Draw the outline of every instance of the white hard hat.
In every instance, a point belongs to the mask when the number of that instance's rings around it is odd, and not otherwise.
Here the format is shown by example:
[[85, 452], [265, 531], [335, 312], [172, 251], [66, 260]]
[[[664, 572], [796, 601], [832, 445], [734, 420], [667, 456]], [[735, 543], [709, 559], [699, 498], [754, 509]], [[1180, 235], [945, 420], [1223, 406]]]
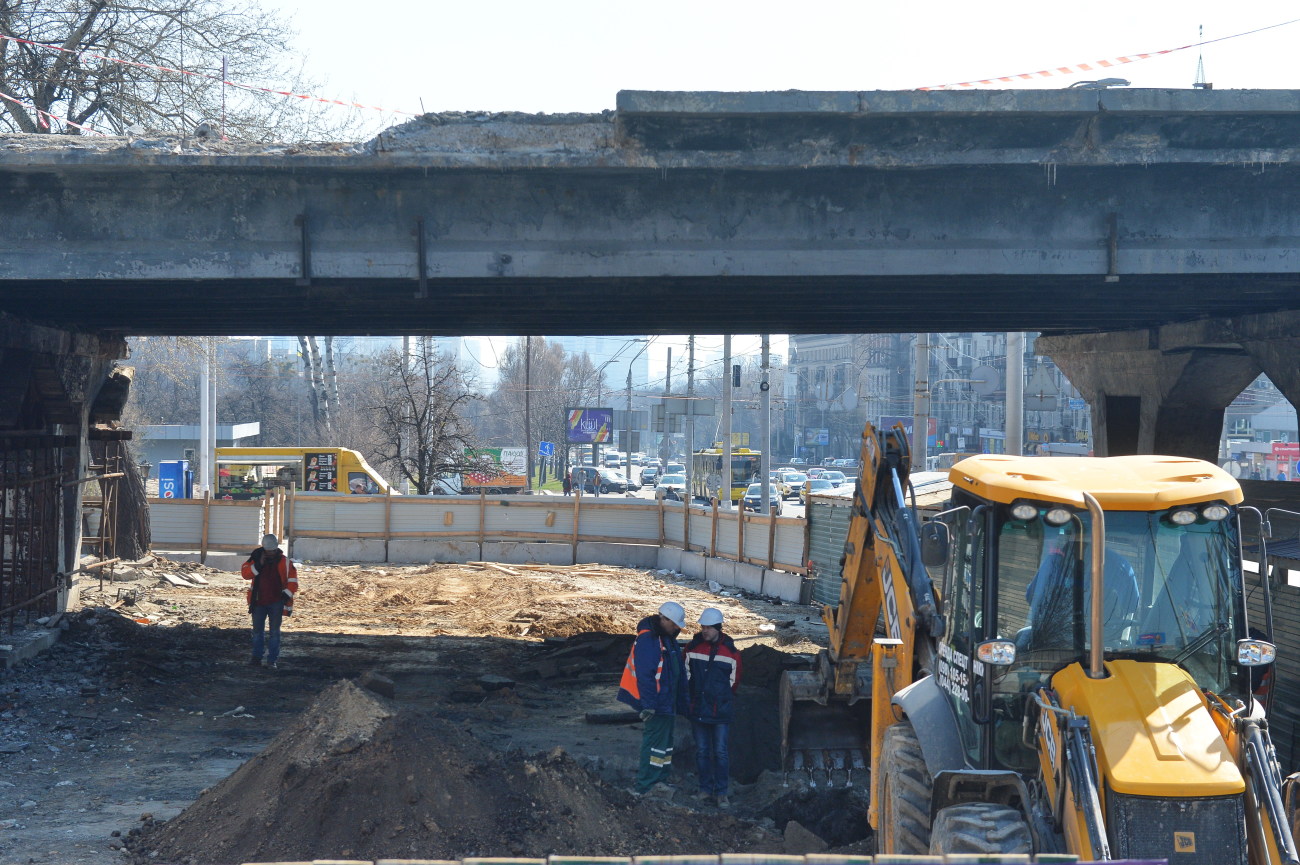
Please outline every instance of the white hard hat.
[[264, 550], [271, 551], [277, 549], [278, 545], [278, 540], [274, 534], [266, 534], [262, 540], [262, 546]]
[[685, 618], [684, 609], [678, 602], [668, 601], [661, 605], [659, 609], [659, 614], [667, 618], [671, 621], [679, 628], [685, 628]]
[[715, 608], [705, 608], [702, 612], [698, 620], [700, 625], [705, 626], [717, 626], [723, 624], [723, 615], [721, 611]]

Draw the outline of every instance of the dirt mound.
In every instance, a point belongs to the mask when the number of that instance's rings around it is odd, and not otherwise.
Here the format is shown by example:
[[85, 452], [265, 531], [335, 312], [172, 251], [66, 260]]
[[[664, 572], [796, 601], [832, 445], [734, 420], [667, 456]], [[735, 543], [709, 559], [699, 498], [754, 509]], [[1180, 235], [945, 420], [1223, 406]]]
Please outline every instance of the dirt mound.
[[343, 858], [376, 860], [383, 858], [457, 859], [474, 856], [614, 855], [780, 851], [783, 840], [751, 824], [722, 814], [705, 820], [674, 807], [647, 802], [604, 783], [558, 748], [545, 755], [499, 754], [438, 715], [399, 708], [345, 680], [330, 687], [263, 751], [173, 819], [133, 839], [132, 852], [138, 861], [225, 863]]

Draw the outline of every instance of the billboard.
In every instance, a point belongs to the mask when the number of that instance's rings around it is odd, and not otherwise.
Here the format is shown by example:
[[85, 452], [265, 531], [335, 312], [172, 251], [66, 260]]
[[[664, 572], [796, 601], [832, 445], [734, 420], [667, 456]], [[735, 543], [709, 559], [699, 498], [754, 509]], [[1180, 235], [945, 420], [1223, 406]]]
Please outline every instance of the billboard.
[[566, 414], [567, 442], [573, 444], [607, 443], [612, 440], [613, 408], [568, 408]]
[[[906, 435], [910, 443], [912, 439], [913, 416], [881, 416], [878, 429], [892, 429], [896, 424], [901, 423], [906, 431]], [[937, 421], [936, 417], [928, 417], [926, 448], [938, 448]]]

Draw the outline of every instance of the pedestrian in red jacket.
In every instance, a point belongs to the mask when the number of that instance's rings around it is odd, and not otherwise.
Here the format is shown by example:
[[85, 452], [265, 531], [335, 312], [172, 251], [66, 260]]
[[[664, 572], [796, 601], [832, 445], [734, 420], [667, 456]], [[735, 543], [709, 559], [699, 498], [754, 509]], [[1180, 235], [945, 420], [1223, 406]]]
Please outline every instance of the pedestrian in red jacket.
[[[293, 563], [279, 548], [279, 541], [273, 533], [263, 537], [261, 546], [254, 550], [241, 569], [242, 578], [253, 582], [246, 594], [253, 630], [251, 666], [261, 666], [265, 650], [267, 667], [278, 668], [282, 617], [292, 615], [293, 600], [298, 588], [297, 573]], [[269, 623], [269, 640], [265, 634]]]

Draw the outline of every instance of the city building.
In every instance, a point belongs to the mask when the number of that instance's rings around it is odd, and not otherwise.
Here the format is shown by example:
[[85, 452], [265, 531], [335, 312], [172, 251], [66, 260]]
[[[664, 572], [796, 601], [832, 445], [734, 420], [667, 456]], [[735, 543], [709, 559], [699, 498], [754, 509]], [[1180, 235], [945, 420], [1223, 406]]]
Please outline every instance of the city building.
[[[910, 430], [914, 411], [916, 334], [803, 334], [790, 336], [790, 374], [794, 380], [791, 406], [786, 413], [794, 455], [811, 460], [858, 457], [862, 429], [868, 419], [879, 427], [902, 423]], [[943, 453], [1005, 453], [1007, 335], [1001, 332], [925, 333], [929, 363], [930, 426], [927, 451], [930, 458]], [[1091, 451], [1090, 412], [1085, 402], [1050, 360], [1032, 355], [1033, 334], [1026, 337], [1025, 370], [1024, 453], [1085, 453]]]

